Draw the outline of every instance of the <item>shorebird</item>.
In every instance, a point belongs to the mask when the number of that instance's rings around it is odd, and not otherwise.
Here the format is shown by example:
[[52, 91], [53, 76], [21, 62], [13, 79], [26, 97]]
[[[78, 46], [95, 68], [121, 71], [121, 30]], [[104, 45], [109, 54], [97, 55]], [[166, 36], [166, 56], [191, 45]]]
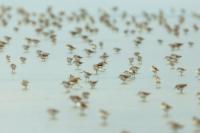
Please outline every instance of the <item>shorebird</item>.
[[89, 99], [90, 93], [91, 92], [84, 91], [86, 92], [82, 92], [82, 98], [86, 100]]
[[72, 64], [73, 58], [71, 57], [67, 57], [67, 62], [70, 66]]
[[140, 36], [138, 36], [134, 41], [135, 43], [136, 48], [137, 47], [143, 42], [144, 38]]
[[130, 66], [131, 65], [133, 65], [134, 61], [134, 57], [130, 57], [131, 58], [128, 58]]
[[44, 61], [49, 57], [49, 53], [45, 52], [43, 52], [38, 56]]
[[197, 24], [193, 24], [193, 28], [195, 31], [199, 31], [199, 27], [200, 28]]
[[102, 49], [104, 45], [104, 43], [103, 42], [99, 42], [99, 47]]
[[21, 83], [22, 87], [23, 85], [23, 90], [27, 90], [28, 88], [29, 81], [27, 80], [22, 80]]
[[76, 95], [72, 95], [69, 97], [72, 102], [74, 103], [74, 107], [77, 108], [78, 107], [78, 103], [82, 101], [82, 98], [80, 96]]
[[77, 103], [77, 105], [80, 110], [80, 116], [85, 116], [85, 111], [88, 107], [87, 103], [83, 101], [81, 101]]
[[7, 42], [0, 40], [0, 49], [2, 49], [6, 46]]
[[159, 70], [156, 66], [152, 65], [151, 70], [154, 74], [155, 76]]
[[60, 111], [54, 108], [49, 108], [47, 111], [49, 115], [51, 120], [56, 120], [57, 119], [56, 116], [59, 112]]
[[178, 67], [177, 70], [180, 74], [180, 76], [183, 76], [185, 71], [186, 71], [186, 69], [181, 67]]
[[162, 39], [158, 39], [157, 41], [160, 45], [161, 43], [162, 45], [163, 41]]
[[96, 84], [99, 82], [95, 80], [91, 80], [89, 81], [88, 81], [91, 88], [92, 89], [94, 89], [96, 85]]
[[73, 55], [73, 63], [77, 68], [78, 70], [81, 64], [82, 66], [83, 62], [81, 61], [82, 57], [78, 55]]
[[32, 38], [32, 42], [36, 45], [41, 42], [40, 41], [39, 39], [38, 39]]
[[32, 39], [28, 37], [25, 37], [26, 42], [29, 44], [32, 42]]
[[26, 57], [20, 57], [20, 60], [23, 65], [26, 61]]
[[93, 65], [93, 69], [97, 75], [98, 71], [99, 72], [100, 67], [96, 64]]
[[172, 50], [176, 50], [180, 49], [181, 46], [183, 46], [183, 43], [176, 42], [174, 43], [169, 44]]
[[5, 39], [8, 44], [12, 38], [13, 37], [8, 36], [4, 36]]
[[169, 124], [172, 130], [176, 133], [178, 132], [178, 130], [182, 129], [184, 126], [183, 125], [179, 123], [174, 121], [170, 121]]
[[70, 74], [69, 79], [68, 81], [74, 83], [78, 83], [79, 81], [80, 79], [81, 81], [80, 77], [72, 75], [73, 74]]
[[181, 55], [173, 54], [168, 55], [170, 56], [165, 56], [165, 58], [167, 61], [167, 62], [171, 67], [171, 69], [174, 69], [175, 65], [179, 63], [179, 61], [182, 56]]
[[37, 44], [41, 41], [39, 39], [27, 37], [25, 39], [28, 44], [30, 45], [31, 44], [35, 44], [37, 47]]
[[196, 72], [197, 73], [197, 77], [200, 81], [200, 68], [198, 68]]
[[159, 88], [157, 89], [161, 88], [161, 78], [157, 75], [156, 74], [153, 78], [153, 80], [154, 80], [156, 84], [156, 88]]
[[57, 35], [53, 33], [49, 33], [51, 34], [49, 37], [52, 43], [55, 44], [56, 44], [57, 39]]
[[131, 75], [129, 74], [120, 74], [119, 77], [123, 82], [124, 85], [126, 82], [127, 81], [130, 79]]
[[11, 61], [11, 56], [10, 55], [6, 55], [6, 59], [9, 64]]
[[73, 59], [79, 61], [83, 58], [82, 56], [78, 55], [73, 55]]
[[92, 73], [85, 71], [83, 71], [84, 75], [84, 79], [85, 77], [86, 81], [90, 81], [89, 80], [92, 75]]
[[102, 123], [101, 124], [102, 126], [106, 126], [107, 124], [107, 120], [109, 116], [110, 115], [108, 111], [103, 109], [100, 109], [99, 111], [101, 119], [102, 119]]
[[17, 66], [15, 64], [11, 64], [10, 66], [12, 70], [13, 75], [14, 74]]
[[68, 51], [72, 52], [76, 49], [73, 45], [69, 44], [66, 44], [66, 47], [70, 50]]
[[123, 130], [119, 133], [131, 133], [131, 132], [127, 130]]
[[86, 51], [87, 56], [89, 56], [93, 53], [95, 53], [95, 51], [90, 49], [84, 49], [85, 53]]
[[146, 102], [146, 99], [151, 93], [144, 91], [140, 91], [136, 94], [142, 99], [142, 102]]
[[78, 70], [79, 68], [83, 63], [83, 62], [79, 60], [75, 60], [73, 62], [74, 64], [77, 68]]
[[165, 113], [165, 116], [168, 116], [169, 114], [169, 112], [172, 108], [172, 106], [167, 103], [163, 102], [161, 103], [161, 107]]
[[200, 92], [198, 92], [197, 91], [196, 96], [198, 100], [199, 105], [200, 103]]
[[105, 51], [100, 57], [100, 59], [104, 60], [101, 62], [104, 62], [104, 64], [109, 56]]
[[200, 118], [196, 117], [195, 115], [192, 119], [192, 121], [193, 125], [199, 128], [200, 128]]
[[62, 84], [66, 90], [66, 93], [69, 93], [71, 90], [74, 84], [73, 84], [68, 81], [62, 81]]
[[191, 48], [192, 46], [193, 48], [194, 42], [189, 41], [188, 44]]
[[72, 88], [79, 83], [80, 79], [81, 81], [80, 77], [76, 77], [76, 76], [70, 74], [70, 75], [67, 81], [63, 80], [65, 81], [62, 81], [62, 85], [66, 88], [64, 89], [67, 89], [66, 93], [69, 93]]
[[101, 70], [102, 70], [107, 63], [104, 59], [103, 61], [102, 61], [98, 63], [93, 65], [93, 69], [95, 70], [96, 74]]
[[30, 48], [30, 45], [23, 45], [23, 48], [26, 53]]
[[41, 50], [38, 50], [36, 51], [39, 58], [43, 60], [41, 61], [44, 61], [48, 58], [50, 54], [47, 52], [45, 52]]
[[188, 85], [184, 83], [179, 84], [175, 85], [175, 89], [179, 90], [181, 95], [182, 93], [183, 95], [183, 91]]
[[114, 46], [113, 50], [115, 53], [119, 53], [121, 50], [121, 48], [115, 47]]
[[140, 66], [142, 63], [143, 58], [140, 54], [140, 52], [136, 52], [134, 53], [135, 57], [135, 58], [139, 64]]
[[72, 31], [70, 31], [70, 34], [73, 36], [80, 35], [82, 32], [82, 28], [78, 27], [77, 27]]

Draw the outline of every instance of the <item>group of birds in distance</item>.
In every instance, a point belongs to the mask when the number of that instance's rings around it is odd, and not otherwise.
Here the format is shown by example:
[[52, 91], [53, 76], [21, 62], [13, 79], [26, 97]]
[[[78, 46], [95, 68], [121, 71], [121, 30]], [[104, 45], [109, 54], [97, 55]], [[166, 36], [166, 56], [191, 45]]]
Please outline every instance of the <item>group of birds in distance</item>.
[[[200, 23], [186, 23], [187, 18], [185, 9], [181, 9], [179, 15], [175, 15], [176, 24], [170, 24], [164, 11], [160, 9], [157, 13], [142, 12], [142, 20], [130, 13], [132, 12], [121, 11], [119, 7], [114, 6], [109, 10], [100, 9], [97, 16], [93, 15], [85, 8], [81, 8], [77, 11], [69, 12], [65, 10], [55, 11], [54, 10], [53, 6], [47, 7], [45, 11], [30, 11], [22, 7], [16, 7], [1, 5], [0, 8], [0, 27], [4, 29], [9, 27], [12, 29], [12, 33], [19, 34], [21, 29], [28, 26], [37, 37], [31, 36], [24, 36], [24, 44], [20, 45], [21, 49], [25, 52], [17, 59], [8, 54], [4, 57], [1, 56], [1, 60], [5, 59], [6, 62], [10, 68], [10, 72], [13, 76], [17, 74], [19, 68], [27, 63], [29, 59], [27, 56], [32, 48], [35, 53], [35, 55], [42, 64], [49, 61], [47, 60], [52, 57], [50, 52], [37, 48], [41, 43], [42, 40], [47, 40], [48, 44], [53, 48], [59, 45], [65, 45], [67, 55], [64, 59], [66, 63], [66, 67], [73, 67], [75, 71], [79, 72], [79, 75], [71, 73], [62, 81], [60, 81], [62, 87], [66, 92], [68, 99], [75, 106], [71, 107], [80, 111], [80, 117], [87, 117], [87, 111], [89, 108], [90, 102], [90, 95], [98, 88], [97, 84], [101, 84], [101, 81], [95, 80], [92, 78], [106, 73], [106, 69], [112, 61], [112, 55], [115, 54], [127, 53], [123, 48], [127, 44], [123, 44], [119, 47], [113, 47], [112, 49], [113, 53], [104, 52], [104, 48], [108, 45], [104, 40], [95, 40], [95, 36], [101, 31], [103, 27], [112, 32], [112, 34], [122, 34], [122, 37], [133, 37], [132, 45], [137, 51], [133, 52], [132, 56], [126, 59], [127, 61], [128, 69], [118, 73], [117, 81], [121, 82], [121, 86], [128, 86], [130, 82], [134, 82], [140, 72], [141, 67], [144, 61], [142, 52], [139, 46], [144, 45], [145, 36], [142, 34], [150, 34], [157, 27], [162, 28], [170, 36], [178, 38], [181, 36], [187, 36], [188, 33], [197, 34], [199, 31]], [[186, 43], [176, 41], [166, 45], [171, 49], [171, 54], [165, 56], [164, 59], [171, 70], [179, 73], [179, 78], [185, 76], [187, 69], [179, 65], [184, 56], [179, 54], [178, 53], [184, 45], [188, 45], [191, 49], [197, 42], [191, 40]], [[74, 39], [80, 40], [85, 44], [76, 44], [70, 43], [70, 40], [62, 44], [58, 44], [58, 38], [62, 38], [66, 35], [60, 36], [59, 32], [64, 29], [68, 29], [66, 25], [76, 25], [66, 33]], [[152, 73], [152, 78], [155, 84], [155, 88], [162, 89], [162, 79], [159, 74], [159, 71], [163, 68], [159, 68], [159, 64], [152, 64], [149, 72]], [[0, 37], [0, 49], [2, 53], [6, 53], [6, 47], [13, 45], [15, 37], [5, 33], [4, 35]], [[100, 108], [98, 113], [102, 122], [99, 124], [103, 127], [109, 126], [108, 118], [113, 114], [105, 108]], [[59, 120], [59, 109], [50, 106], [47, 110], [47, 114], [50, 120], [54, 121]], [[97, 51], [101, 53], [96, 63], [92, 65], [90, 70], [85, 70], [81, 68], [88, 60], [97, 53]], [[141, 89], [137, 94], [138, 99], [144, 104], [148, 104], [148, 97], [153, 94], [149, 91], [145, 91]], [[166, 117], [170, 117], [170, 111], [174, 108], [172, 104], [162, 101], [161, 100], [160, 105]], [[167, 122], [172, 131], [177, 132], [186, 126], [179, 122], [174, 120]], [[176, 95], [183, 95], [189, 86], [188, 83], [176, 83], [174, 87], [180, 94]], [[28, 91], [32, 83], [33, 82], [23, 78], [20, 83], [23, 91]], [[85, 91], [80, 94], [70, 93], [72, 92], [81, 91], [73, 88], [79, 88], [82, 83], [87, 84], [91, 91]], [[200, 130], [200, 117], [195, 116], [190, 120], [196, 128]], [[155, 37], [157, 41], [156, 47], [165, 43], [164, 37]], [[196, 12], [192, 12], [190, 19], [200, 20], [200, 15]], [[196, 79], [200, 80], [200, 67], [193, 71], [196, 72]], [[196, 93], [197, 105], [200, 104], [200, 91]], [[84, 54], [75, 52], [80, 49], [79, 45], [83, 45], [85, 48], [83, 49]], [[121, 133], [131, 133], [129, 130], [122, 130]], [[13, 22], [13, 17], [16, 17], [15, 24], [9, 24]], [[118, 23], [122, 23], [124, 26], [119, 27]], [[156, 27], [152, 27], [152, 23], [156, 23]], [[112, 14], [118, 14], [113, 17]], [[18, 60], [17, 64], [15, 60]]]

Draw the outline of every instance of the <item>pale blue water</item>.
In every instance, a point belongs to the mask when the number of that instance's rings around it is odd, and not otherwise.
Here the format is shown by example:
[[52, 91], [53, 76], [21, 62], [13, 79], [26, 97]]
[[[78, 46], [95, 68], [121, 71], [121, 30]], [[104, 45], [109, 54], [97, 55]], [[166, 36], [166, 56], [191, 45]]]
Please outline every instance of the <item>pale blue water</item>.
[[[87, 58], [83, 50], [88, 47], [80, 41], [71, 37], [71, 36], [65, 32], [71, 29], [76, 25], [67, 25], [66, 31], [59, 31], [58, 45], [53, 46], [45, 39], [36, 47], [31, 48], [28, 53], [24, 53], [21, 46], [24, 42], [24, 36], [37, 36], [25, 28], [20, 30], [19, 34], [13, 33], [11, 28], [1, 29], [0, 37], [6, 34], [10, 35], [14, 38], [9, 45], [0, 54], [0, 133], [98, 133], [120, 133], [121, 130], [128, 130], [132, 133], [167, 133], [172, 132], [167, 123], [171, 120], [175, 120], [186, 126], [179, 132], [184, 133], [192, 133], [195, 129], [192, 123], [192, 117], [196, 116], [200, 117], [200, 107], [195, 96], [196, 92], [199, 91], [200, 84], [195, 77], [196, 68], [200, 67], [200, 62], [194, 60], [200, 53], [200, 45], [199, 32], [195, 34], [193, 33], [177, 38], [170, 36], [159, 28], [154, 30], [151, 34], [140, 34], [146, 38], [140, 48], [134, 47], [132, 41], [137, 35], [125, 37], [123, 34], [115, 34], [103, 26], [99, 25], [102, 30], [97, 36], [92, 36], [97, 42], [103, 40], [105, 43], [103, 50], [98, 49], [97, 53]], [[143, 10], [152, 12], [156, 12], [160, 9], [164, 10], [169, 17], [173, 24], [174, 18], [169, 9], [174, 8], [178, 11], [182, 8], [186, 8], [189, 19], [187, 23], [191, 24], [195, 21], [199, 24], [199, 21], [190, 19], [192, 11], [200, 12], [200, 1], [196, 0], [142, 0], [138, 1], [134, 0], [103, 0], [99, 1], [95, 0], [72, 0], [74, 1], [64, 0], [0, 0], [0, 4], [15, 6], [21, 6], [33, 11], [45, 11], [47, 5], [53, 5], [54, 10], [76, 11], [81, 7], [85, 7], [94, 15], [98, 15], [98, 8], [103, 8], [109, 10], [113, 5], [119, 6], [121, 11], [125, 10], [132, 13], [139, 18]], [[73, 67], [67, 65], [65, 58], [71, 55], [66, 48], [64, 44], [69, 42], [79, 47], [76, 53], [84, 56], [83, 62], [85, 61], [81, 69], [90, 71], [92, 68], [92, 64], [97, 63], [101, 54], [106, 51], [109, 55], [109, 64], [105, 72], [92, 78], [100, 81], [94, 90], [90, 90], [88, 85], [81, 81], [82, 88], [73, 92], [72, 94], [79, 94], [83, 91], [89, 90], [91, 93], [89, 108], [86, 112], [87, 117], [80, 117], [77, 110], [74, 109], [61, 83], [64, 80], [71, 74], [80, 75], [80, 71], [78, 71]], [[187, 70], [184, 77], [178, 76], [178, 72], [172, 71], [166, 64], [164, 57], [171, 53], [168, 44], [175, 41], [179, 41], [183, 42], [194, 41], [194, 47], [190, 48], [187, 44], [183, 46], [179, 54], [183, 55], [180, 66], [185, 67]], [[129, 67], [127, 59], [136, 51], [140, 51], [144, 59], [141, 69], [138, 74], [136, 80], [126, 85], [122, 85], [118, 77], [119, 74]], [[156, 89], [152, 79], [152, 73], [150, 69], [152, 65], [156, 65], [160, 69], [159, 76], [161, 77], [162, 89]], [[108, 120], [109, 125], [106, 127], [100, 127], [101, 120], [97, 111], [101, 108], [106, 109], [110, 112], [110, 116]], [[173, 107], [169, 118], [164, 118], [159, 104], [164, 101], [170, 103]], [[40, 62], [36, 56], [35, 50], [41, 49], [50, 53], [50, 56], [47, 62]], [[54, 121], [50, 121], [46, 111], [50, 106], [59, 109], [58, 120]], [[12, 61], [18, 65], [15, 76], [10, 73], [10, 68], [5, 59], [6, 54], [11, 55]], [[184, 95], [180, 95], [173, 89], [175, 84], [185, 82], [189, 84]], [[147, 103], [141, 103], [139, 97], [136, 95], [139, 90], [145, 90], [151, 92], [150, 96]], [[22, 91], [20, 83], [21, 79], [26, 79], [30, 81], [29, 91]], [[18, 61], [20, 56], [27, 56], [27, 63], [23, 65]], [[114, 54], [112, 48], [118, 47], [122, 48], [121, 54]], [[157, 42], [158, 37], [163, 39], [164, 43], [160, 46]], [[155, 23], [150, 25], [155, 27]]]

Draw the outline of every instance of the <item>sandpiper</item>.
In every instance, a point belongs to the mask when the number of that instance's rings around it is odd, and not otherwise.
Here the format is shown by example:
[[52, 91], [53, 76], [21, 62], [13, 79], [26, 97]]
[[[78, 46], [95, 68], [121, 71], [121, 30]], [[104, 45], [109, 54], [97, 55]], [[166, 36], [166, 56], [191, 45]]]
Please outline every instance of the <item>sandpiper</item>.
[[175, 121], [170, 121], [169, 124], [172, 130], [176, 133], [178, 132], [178, 130], [182, 129], [184, 126], [181, 124]]
[[139, 95], [142, 100], [142, 102], [146, 102], [146, 99], [151, 93], [144, 91], [140, 91], [137, 93], [138, 97]]
[[101, 119], [102, 119], [102, 123], [101, 124], [102, 126], [106, 126], [107, 124], [107, 120], [109, 116], [109, 112], [107, 110], [101, 109], [99, 111]]
[[13, 75], [14, 74], [17, 66], [15, 66], [17, 65], [12, 63], [10, 66], [12, 70]]
[[180, 83], [180, 84], [175, 85], [175, 89], [179, 90], [181, 95], [182, 93], [183, 95], [183, 91], [188, 85], [184, 83]]
[[47, 111], [49, 115], [51, 120], [56, 120], [57, 119], [56, 116], [59, 112], [60, 111], [54, 108], [49, 108]]
[[172, 108], [172, 106], [165, 102], [162, 102], [161, 105], [161, 107], [165, 113], [165, 116], [168, 116], [169, 114], [169, 112]]
[[28, 88], [29, 81], [27, 80], [22, 80], [21, 83], [22, 87], [23, 85], [23, 90], [27, 90]]

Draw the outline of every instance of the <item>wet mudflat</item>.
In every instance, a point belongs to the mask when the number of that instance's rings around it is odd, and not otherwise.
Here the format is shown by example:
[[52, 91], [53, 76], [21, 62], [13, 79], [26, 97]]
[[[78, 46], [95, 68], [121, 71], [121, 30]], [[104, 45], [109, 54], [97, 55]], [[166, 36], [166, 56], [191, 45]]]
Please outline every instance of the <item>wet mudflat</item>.
[[37, 7], [21, 3], [11, 4], [9, 0], [7, 5], [4, 1], [0, 8], [0, 85], [0, 123], [2, 126], [0, 132], [5, 133], [33, 133], [53, 133], [57, 132], [84, 133], [96, 132], [103, 133], [144, 133], [148, 132], [161, 133], [172, 133], [176, 132], [185, 133], [199, 133], [200, 123], [200, 64], [198, 60], [200, 53], [199, 38], [200, 18], [200, 14], [197, 9], [192, 10], [190, 6], [173, 8], [167, 8], [162, 6], [156, 10], [151, 9], [134, 11], [129, 7], [126, 9], [124, 5], [113, 5], [109, 3], [108, 7], [102, 7], [100, 3], [97, 9], [91, 5], [83, 6], [69, 6], [69, 10], [56, 3], [51, 6], [44, 3]]

